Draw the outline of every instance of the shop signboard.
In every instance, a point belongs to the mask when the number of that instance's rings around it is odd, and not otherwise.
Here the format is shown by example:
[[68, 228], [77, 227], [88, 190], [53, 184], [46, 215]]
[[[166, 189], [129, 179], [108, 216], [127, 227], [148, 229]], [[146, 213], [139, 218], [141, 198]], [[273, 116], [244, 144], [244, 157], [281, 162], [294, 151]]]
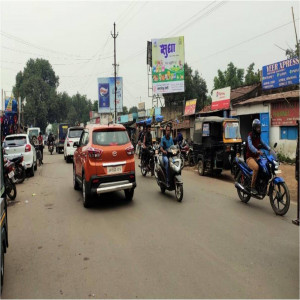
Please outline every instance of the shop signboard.
[[220, 110], [229, 109], [230, 107], [230, 97], [231, 87], [227, 87], [225, 88], [224, 88], [216, 90], [213, 91], [212, 98], [211, 110]]
[[[101, 113], [110, 113], [115, 111], [115, 81], [114, 77], [108, 77], [104, 78], [98, 78], [98, 112]], [[117, 112], [122, 112], [123, 110], [123, 81], [122, 77], [117, 77], [116, 80], [116, 91], [117, 89], [116, 98]]]
[[192, 99], [194, 100], [187, 100], [186, 103], [185, 107], [185, 111], [184, 115], [191, 115], [195, 114], [196, 105], [197, 99]]
[[297, 124], [297, 120], [299, 120], [299, 101], [289, 101], [289, 103], [287, 102], [282, 102], [272, 103], [271, 106], [271, 126], [296, 126]]
[[146, 115], [146, 111], [145, 110], [143, 111], [139, 111], [138, 114], [138, 118], [144, 118]]
[[263, 66], [262, 71], [262, 89], [273, 89], [295, 84], [299, 84], [299, 58], [292, 58], [287, 60], [286, 60], [265, 66]]
[[185, 60], [184, 45], [184, 36], [179, 36], [181, 37], [177, 37], [158, 39], [152, 39], [152, 74], [153, 94], [159, 94], [183, 92], [185, 91], [184, 83], [184, 64]]
[[134, 121], [133, 120], [133, 114], [129, 114], [128, 117], [128, 122]]

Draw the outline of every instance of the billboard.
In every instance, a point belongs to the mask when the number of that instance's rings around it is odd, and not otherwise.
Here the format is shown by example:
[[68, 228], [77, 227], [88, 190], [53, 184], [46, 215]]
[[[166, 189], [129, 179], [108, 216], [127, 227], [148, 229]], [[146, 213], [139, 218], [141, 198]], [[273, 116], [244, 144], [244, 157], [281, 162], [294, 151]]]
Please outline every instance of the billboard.
[[282, 87], [295, 84], [299, 84], [299, 58], [293, 58], [265, 66], [263, 66], [262, 71], [262, 89], [270, 89]]
[[273, 103], [271, 105], [271, 126], [296, 126], [297, 124], [297, 120], [299, 120], [299, 101], [291, 101], [287, 102], [283, 102]]
[[227, 87], [225, 88], [224, 88], [216, 90], [213, 91], [212, 98], [211, 110], [218, 110], [229, 109], [230, 107], [230, 99], [231, 87]]
[[197, 99], [192, 99], [194, 100], [190, 100], [186, 101], [185, 110], [184, 116], [185, 115], [190, 115], [195, 114], [196, 105]]
[[[98, 78], [98, 112], [101, 113], [107, 113], [114, 112], [115, 110], [115, 81], [114, 77], [107, 77], [105, 78]], [[116, 80], [116, 87], [117, 91], [116, 96], [117, 108], [117, 112], [122, 112], [123, 110], [123, 82], [122, 77], [117, 77]]]
[[184, 84], [184, 62], [185, 58], [184, 49], [184, 36], [169, 38], [159, 39], [152, 39], [152, 77], [153, 93], [158, 94], [184, 92], [185, 89]]
[[145, 110], [145, 102], [142, 102], [138, 103], [138, 111], [142, 111]]

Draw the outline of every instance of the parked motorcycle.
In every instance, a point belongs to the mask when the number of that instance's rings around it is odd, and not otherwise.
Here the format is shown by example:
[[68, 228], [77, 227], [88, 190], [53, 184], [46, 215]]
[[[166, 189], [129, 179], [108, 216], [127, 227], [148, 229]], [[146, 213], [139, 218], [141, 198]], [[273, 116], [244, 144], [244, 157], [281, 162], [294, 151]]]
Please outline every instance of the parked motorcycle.
[[[279, 169], [279, 162], [275, 151], [271, 149], [268, 155], [265, 154], [258, 159], [259, 171], [256, 182], [256, 189], [259, 194], [251, 194], [251, 185], [252, 171], [244, 161], [239, 157], [235, 158], [239, 170], [237, 173], [235, 185], [239, 197], [242, 202], [247, 203], [251, 197], [261, 200], [267, 195], [269, 196], [271, 207], [276, 214], [282, 216], [286, 214], [289, 209], [290, 203], [290, 195], [289, 190], [283, 178], [281, 177], [277, 177], [276, 174], [282, 173]], [[275, 142], [274, 149], [277, 145]]]
[[39, 166], [43, 165], [42, 164], [42, 154], [40, 148], [38, 144], [36, 144], [34, 145], [36, 152], [36, 156], [38, 163]]
[[148, 158], [148, 163], [146, 163], [144, 158], [145, 154], [143, 152], [140, 166], [141, 169], [141, 172], [143, 176], [146, 176], [148, 172], [151, 172], [151, 174], [154, 174], [154, 160], [155, 146], [150, 146], [146, 149], [143, 148], [142, 151], [148, 151], [149, 159]]
[[185, 140], [184, 140], [181, 146], [180, 145], [181, 151], [182, 160], [183, 166], [187, 160], [188, 163], [190, 167], [194, 165], [193, 150], [192, 143], [190, 143]]
[[183, 198], [183, 182], [181, 176], [181, 165], [182, 163], [180, 157], [179, 145], [173, 145], [167, 150], [167, 155], [169, 162], [169, 186], [167, 186], [166, 171], [164, 167], [163, 158], [162, 154], [158, 154], [158, 149], [155, 155], [155, 163], [154, 172], [157, 183], [160, 188], [162, 193], [165, 193], [165, 189], [171, 191], [175, 190], [175, 195], [178, 202], [181, 202]]
[[14, 174], [15, 172], [14, 178], [16, 179], [16, 183], [20, 183], [24, 182], [24, 181], [26, 177], [26, 172], [25, 167], [24, 156], [22, 155], [20, 156], [18, 156], [10, 160], [10, 161], [14, 163]]
[[15, 174], [14, 169], [15, 171], [15, 164], [11, 161], [7, 160], [4, 165], [4, 182], [6, 194], [11, 200], [15, 200], [17, 193], [15, 183], [15, 177], [14, 179]]

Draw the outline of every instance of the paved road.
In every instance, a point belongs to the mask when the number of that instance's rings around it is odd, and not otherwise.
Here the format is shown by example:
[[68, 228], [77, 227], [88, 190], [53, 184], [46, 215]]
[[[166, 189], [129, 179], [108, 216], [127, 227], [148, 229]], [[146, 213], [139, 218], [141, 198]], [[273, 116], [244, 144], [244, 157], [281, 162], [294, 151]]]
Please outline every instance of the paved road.
[[72, 164], [65, 164], [62, 154], [49, 155], [45, 153], [45, 163], [32, 178], [17, 186], [18, 194], [16, 203], [9, 206], [8, 214], [10, 247], [6, 256], [5, 284], [2, 298], [299, 298], [299, 228], [291, 223], [296, 214], [296, 206], [292, 205], [288, 214], [284, 217], [275, 216], [268, 201], [251, 200], [248, 205], [241, 203], [231, 182], [225, 176], [220, 179], [201, 177], [191, 171], [184, 171], [184, 201], [177, 204], [173, 193], [161, 194], [154, 178], [149, 177], [143, 178], [137, 169], [137, 189], [132, 203], [126, 203], [123, 193], [106, 194], [95, 207], [86, 210], [82, 205], [81, 194], [72, 188]]

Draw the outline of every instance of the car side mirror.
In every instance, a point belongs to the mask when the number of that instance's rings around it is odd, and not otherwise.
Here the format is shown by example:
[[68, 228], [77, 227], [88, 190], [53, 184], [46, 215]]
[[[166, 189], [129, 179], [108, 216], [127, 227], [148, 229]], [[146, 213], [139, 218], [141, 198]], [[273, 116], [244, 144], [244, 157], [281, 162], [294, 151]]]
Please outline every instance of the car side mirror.
[[274, 150], [277, 146], [277, 142], [275, 142], [273, 148], [274, 146]]
[[73, 147], [74, 148], [78, 148], [79, 147], [79, 143], [78, 142], [74, 142]]

